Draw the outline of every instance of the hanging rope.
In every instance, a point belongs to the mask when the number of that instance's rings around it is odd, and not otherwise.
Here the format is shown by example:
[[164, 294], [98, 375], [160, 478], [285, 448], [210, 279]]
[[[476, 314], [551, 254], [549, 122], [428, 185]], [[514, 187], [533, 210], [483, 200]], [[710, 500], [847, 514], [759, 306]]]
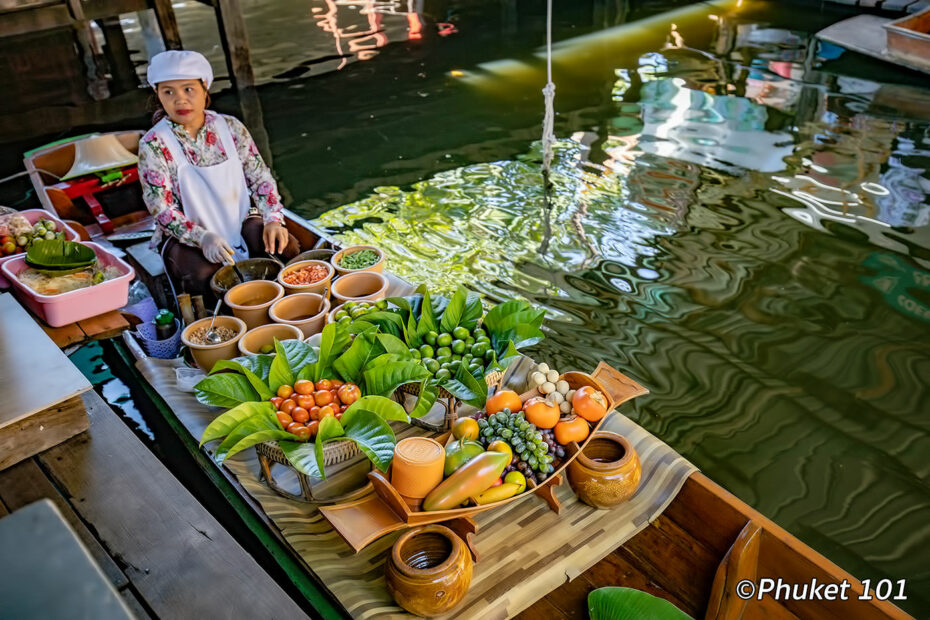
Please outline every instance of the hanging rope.
[[546, 50], [547, 56], [547, 82], [542, 91], [544, 97], [545, 109], [542, 138], [543, 162], [543, 173], [546, 184], [548, 186], [555, 139], [554, 132], [554, 105], [555, 85], [552, 79], [552, 0], [547, 0], [546, 34], [547, 38]]

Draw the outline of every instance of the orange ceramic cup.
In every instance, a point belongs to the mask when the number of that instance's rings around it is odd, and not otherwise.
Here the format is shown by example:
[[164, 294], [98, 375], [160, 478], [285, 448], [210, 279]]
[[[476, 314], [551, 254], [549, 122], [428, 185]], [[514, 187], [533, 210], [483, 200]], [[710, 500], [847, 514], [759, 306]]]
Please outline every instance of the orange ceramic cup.
[[391, 471], [391, 484], [405, 500], [421, 500], [442, 481], [445, 452], [443, 446], [433, 439], [422, 437], [410, 437], [400, 441], [396, 444]]

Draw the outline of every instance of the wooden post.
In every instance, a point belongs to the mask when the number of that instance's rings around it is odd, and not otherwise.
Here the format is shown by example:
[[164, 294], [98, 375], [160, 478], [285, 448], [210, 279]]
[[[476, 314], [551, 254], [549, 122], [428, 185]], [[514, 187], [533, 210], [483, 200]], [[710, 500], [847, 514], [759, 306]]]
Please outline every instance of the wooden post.
[[111, 16], [96, 21], [103, 32], [106, 42], [104, 52], [118, 92], [124, 92], [138, 87], [138, 79], [121, 25], [119, 16]]
[[146, 58], [150, 58], [157, 54], [166, 50], [165, 43], [162, 37], [159, 25], [154, 10], [146, 9], [135, 13], [138, 22], [140, 27], [143, 40], [143, 45]]
[[252, 67], [247, 32], [242, 12], [240, 0], [215, 0], [215, 8], [221, 41], [226, 57], [231, 79], [237, 89], [242, 90], [254, 86], [254, 75]]
[[172, 50], [182, 49], [182, 45], [177, 21], [172, 7], [171, 0], [152, 0], [152, 4], [162, 35], [166, 48]]

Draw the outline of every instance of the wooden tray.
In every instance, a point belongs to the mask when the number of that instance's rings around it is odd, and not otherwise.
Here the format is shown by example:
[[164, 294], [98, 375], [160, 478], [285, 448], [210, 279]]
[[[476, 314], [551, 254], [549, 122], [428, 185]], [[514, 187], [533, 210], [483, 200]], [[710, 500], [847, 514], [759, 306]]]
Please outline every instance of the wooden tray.
[[[587, 444], [606, 416], [593, 427], [586, 440], [579, 445], [574, 442], [566, 447], [566, 455], [557, 469], [541, 484], [528, 483], [528, 490], [518, 495], [492, 504], [437, 511], [413, 511], [389, 482], [389, 475], [376, 470], [367, 474], [375, 492], [355, 501], [319, 508], [322, 514], [346, 542], [357, 552], [378, 538], [391, 532], [409, 527], [442, 522], [461, 533], [478, 560], [469, 539], [477, 530], [471, 516], [483, 511], [499, 507], [535, 494], [540, 496], [556, 514], [560, 511], [560, 505], [553, 493], [553, 488], [561, 483], [563, 472], [567, 466]], [[638, 396], [648, 393], [648, 390], [602, 361], [591, 375], [578, 372], [565, 373], [559, 378], [567, 380], [572, 390], [589, 384], [602, 391], [608, 398], [608, 412]], [[447, 434], [436, 438], [442, 443], [449, 438]]]

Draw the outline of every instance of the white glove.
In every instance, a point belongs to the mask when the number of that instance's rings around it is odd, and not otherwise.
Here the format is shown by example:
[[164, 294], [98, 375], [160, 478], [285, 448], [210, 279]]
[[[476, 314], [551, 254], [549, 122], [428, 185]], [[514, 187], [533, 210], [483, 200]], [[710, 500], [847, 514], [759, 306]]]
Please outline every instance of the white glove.
[[201, 249], [206, 259], [213, 263], [217, 263], [224, 264], [233, 262], [232, 256], [233, 252], [227, 241], [217, 234], [212, 232], [206, 232], [202, 238], [201, 243]]

